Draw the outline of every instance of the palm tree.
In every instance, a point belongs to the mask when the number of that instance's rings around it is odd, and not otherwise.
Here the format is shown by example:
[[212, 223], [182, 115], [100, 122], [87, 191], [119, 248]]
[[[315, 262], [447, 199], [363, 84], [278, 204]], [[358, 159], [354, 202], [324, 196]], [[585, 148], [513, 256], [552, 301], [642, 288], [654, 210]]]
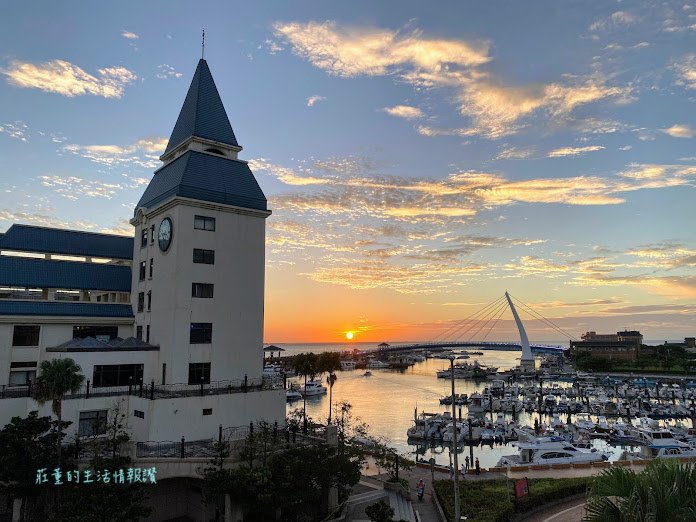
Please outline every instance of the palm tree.
[[292, 364], [296, 374], [304, 377], [303, 410], [303, 430], [306, 435], [307, 429], [306, 404], [306, 390], [307, 378], [309, 375], [313, 379], [317, 372], [317, 358], [316, 354], [310, 352], [308, 353], [301, 353], [294, 356]]
[[652, 462], [640, 473], [621, 467], [616, 467], [606, 470], [593, 481], [587, 503], [586, 522], [661, 520], [696, 520], [696, 466], [690, 462], [685, 464], [669, 459], [659, 459]]
[[52, 400], [52, 409], [58, 419], [58, 426], [57, 449], [58, 463], [60, 467], [62, 434], [62, 401], [65, 395], [79, 390], [84, 380], [81, 367], [71, 358], [46, 360], [40, 364], [40, 373], [35, 383], [34, 399], [41, 405]]
[[332, 402], [332, 392], [333, 386], [337, 378], [335, 372], [341, 368], [340, 357], [340, 353], [330, 352], [324, 352], [319, 355], [317, 364], [319, 372], [321, 373], [325, 372], [329, 374], [327, 378], [327, 382], [329, 385], [329, 415], [327, 424], [331, 424]]

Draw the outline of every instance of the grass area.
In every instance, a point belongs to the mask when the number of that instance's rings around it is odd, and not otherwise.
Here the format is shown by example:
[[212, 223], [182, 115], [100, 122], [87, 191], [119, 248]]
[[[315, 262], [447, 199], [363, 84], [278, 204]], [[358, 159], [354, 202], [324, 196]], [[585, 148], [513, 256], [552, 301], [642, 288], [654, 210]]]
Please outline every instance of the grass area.
[[[515, 499], [513, 487], [514, 481], [505, 479], [480, 481], [460, 482], [460, 499], [461, 515], [466, 516], [468, 521], [475, 522], [505, 522], [511, 519], [514, 515], [529, 511], [545, 504], [587, 491], [592, 481], [591, 477], [566, 479], [529, 479], [529, 494], [519, 499]], [[447, 480], [435, 481], [434, 488], [439, 498], [447, 519], [453, 521], [454, 515], [453, 483]]]

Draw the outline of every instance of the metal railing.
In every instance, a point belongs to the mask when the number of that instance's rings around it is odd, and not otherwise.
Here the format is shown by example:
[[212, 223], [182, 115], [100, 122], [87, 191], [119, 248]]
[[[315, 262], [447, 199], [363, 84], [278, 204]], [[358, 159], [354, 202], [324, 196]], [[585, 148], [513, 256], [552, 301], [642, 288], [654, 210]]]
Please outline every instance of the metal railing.
[[[292, 431], [276, 423], [263, 425], [250, 423], [250, 425], [224, 428], [220, 425], [217, 440], [213, 438], [193, 441], [188, 441], [183, 437], [178, 441], [155, 441], [139, 442], [135, 444], [135, 454], [137, 458], [172, 458], [176, 459], [199, 458], [212, 458], [219, 455], [219, 444], [223, 444], [230, 454], [230, 458], [236, 458], [243, 449], [247, 448], [251, 442], [259, 448], [263, 447], [265, 451], [271, 452], [295, 444], [306, 444], [326, 441], [324, 433], [311, 431], [304, 435], [301, 431]], [[251, 434], [257, 435], [253, 440], [249, 439]]]
[[[207, 384], [185, 384], [181, 383], [165, 385], [155, 384], [154, 380], [149, 383], [140, 383], [126, 386], [98, 387], [93, 386], [89, 379], [77, 392], [66, 395], [65, 399], [119, 396], [129, 395], [141, 397], [152, 400], [237, 393], [245, 393], [282, 388], [283, 384], [282, 378], [274, 376], [266, 376], [250, 379], [246, 375], [244, 379], [236, 380], [214, 381]], [[8, 398], [31, 397], [34, 387], [30, 384], [23, 386], [0, 386], [0, 399]]]

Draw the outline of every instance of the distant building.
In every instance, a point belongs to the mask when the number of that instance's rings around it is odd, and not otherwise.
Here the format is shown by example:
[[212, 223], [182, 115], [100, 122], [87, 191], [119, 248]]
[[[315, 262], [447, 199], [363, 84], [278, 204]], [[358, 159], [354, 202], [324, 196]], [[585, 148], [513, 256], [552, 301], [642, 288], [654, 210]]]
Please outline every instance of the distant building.
[[594, 357], [635, 361], [643, 340], [643, 335], [638, 331], [632, 331], [626, 330], [611, 334], [598, 334], [593, 331], [587, 332], [581, 336], [582, 341], [570, 341], [571, 354], [587, 353]]
[[687, 348], [696, 348], [696, 337], [685, 337], [685, 338], [684, 342]]

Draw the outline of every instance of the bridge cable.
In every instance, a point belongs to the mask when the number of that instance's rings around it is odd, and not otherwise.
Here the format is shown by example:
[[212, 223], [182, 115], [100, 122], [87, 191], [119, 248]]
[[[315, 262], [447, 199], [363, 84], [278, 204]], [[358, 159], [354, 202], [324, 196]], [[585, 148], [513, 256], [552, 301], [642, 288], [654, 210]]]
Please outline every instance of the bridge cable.
[[500, 312], [495, 319], [495, 320], [482, 339], [482, 341], [485, 341], [488, 336], [499, 320], [502, 315], [505, 311], [506, 307], [503, 307]]
[[471, 334], [471, 335], [466, 342], [470, 342], [483, 328], [485, 328], [488, 324], [499, 312], [507, 307], [507, 302], [502, 302], [492, 313], [487, 319], [485, 323], [481, 324], [477, 330]]
[[487, 322], [491, 316], [495, 314], [500, 306], [505, 302], [501, 301], [495, 306], [488, 310], [478, 318], [474, 321], [469, 324], [467, 328], [460, 332], [454, 341], [458, 341], [463, 338], [466, 334], [471, 332], [475, 328], [484, 321]]
[[575, 337], [564, 330], [552, 321], [546, 318], [542, 315], [515, 297], [511, 296], [514, 300], [530, 313], [534, 315], [536, 319], [538, 319], [542, 321], [553, 329], [557, 332], [560, 333], [573, 340], [577, 340]]
[[501, 301], [502, 297], [495, 300], [473, 314], [459, 322], [459, 323], [450, 328], [442, 333], [454, 336], [457, 331], [467, 327], [470, 328], [472, 323], [466, 323], [474, 320], [478, 316], [484, 314], [486, 310], [495, 306]]
[[500, 297], [468, 317], [460, 321], [456, 324], [448, 328], [433, 338], [432, 341], [436, 341], [439, 337], [447, 338], [444, 336], [450, 335], [454, 336], [456, 332], [466, 326], [467, 321], [470, 321], [477, 316], [485, 312], [489, 308], [498, 304], [505, 297], [503, 296]]

